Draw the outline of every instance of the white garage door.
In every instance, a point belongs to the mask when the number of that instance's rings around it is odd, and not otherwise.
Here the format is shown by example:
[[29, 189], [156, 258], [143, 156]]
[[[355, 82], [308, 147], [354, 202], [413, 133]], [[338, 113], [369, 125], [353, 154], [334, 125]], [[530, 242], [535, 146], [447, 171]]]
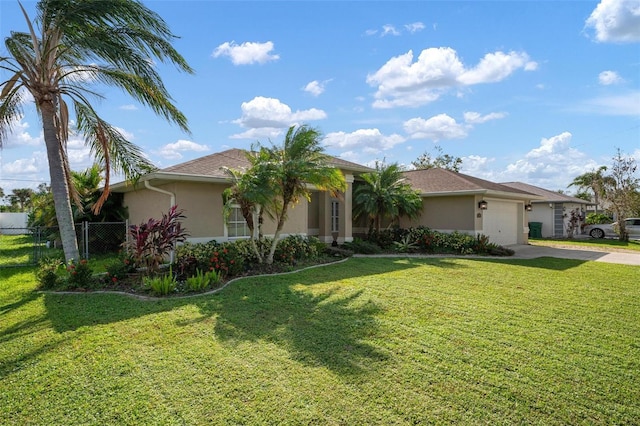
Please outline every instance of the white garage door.
[[491, 242], [501, 245], [506, 245], [517, 244], [518, 226], [517, 228], [518, 218], [518, 204], [514, 202], [492, 200], [488, 200], [488, 209], [483, 211], [483, 233], [489, 237]]

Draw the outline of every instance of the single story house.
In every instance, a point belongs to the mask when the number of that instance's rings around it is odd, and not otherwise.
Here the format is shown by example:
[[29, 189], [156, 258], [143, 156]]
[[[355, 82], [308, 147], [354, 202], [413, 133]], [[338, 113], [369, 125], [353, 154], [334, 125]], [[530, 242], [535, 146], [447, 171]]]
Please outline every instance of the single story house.
[[444, 232], [458, 231], [474, 235], [487, 235], [492, 242], [502, 245], [524, 244], [528, 243], [528, 230], [527, 206], [540, 197], [524, 190], [514, 188], [445, 169], [434, 168], [403, 172], [408, 182], [419, 191], [423, 199], [423, 211], [418, 219], [401, 218], [400, 223], [401, 227], [424, 226]]
[[[129, 212], [129, 222], [135, 224], [145, 222], [152, 217], [158, 218], [174, 204], [185, 211], [184, 225], [190, 233], [190, 242], [223, 241], [248, 237], [248, 228], [238, 208], [233, 209], [228, 220], [224, 221], [222, 193], [231, 183], [223, 168], [242, 169], [250, 166], [243, 149], [230, 149], [155, 171], [143, 176], [134, 184], [123, 182], [112, 185], [111, 191], [124, 193], [124, 203]], [[476, 235], [483, 234], [489, 236], [490, 241], [503, 245], [526, 243], [528, 235], [526, 206], [540, 197], [529, 192], [443, 169], [412, 170], [404, 173], [409, 183], [421, 193], [424, 207], [421, 217], [415, 220], [401, 218], [400, 227], [421, 226], [445, 232], [457, 231]], [[352, 240], [354, 233], [362, 232], [352, 220], [352, 196], [353, 186], [360, 174], [373, 171], [373, 169], [331, 156], [330, 164], [343, 171], [348, 187], [340, 198], [333, 198], [326, 192], [312, 190], [311, 201], [303, 199], [291, 209], [282, 234], [296, 234], [317, 236], [320, 240], [329, 243], [336, 240], [340, 243]], [[276, 223], [266, 220], [262, 230], [265, 235], [274, 235]]]
[[[124, 205], [128, 207], [130, 223], [135, 224], [145, 222], [152, 217], [158, 218], [174, 204], [183, 209], [186, 217], [183, 223], [190, 235], [189, 242], [225, 241], [249, 236], [249, 232], [239, 208], [233, 208], [226, 223], [223, 216], [223, 191], [230, 186], [230, 177], [224, 172], [224, 167], [241, 170], [251, 166], [243, 149], [231, 149], [158, 170], [142, 176], [135, 185], [125, 182], [115, 183], [111, 188], [112, 192], [124, 192]], [[303, 199], [289, 210], [288, 219], [282, 231], [284, 235], [291, 234], [313, 235], [325, 242], [332, 242], [335, 238], [340, 243], [352, 240], [352, 185], [356, 175], [373, 170], [332, 156], [329, 164], [341, 170], [347, 183], [347, 189], [341, 198], [333, 198], [326, 192], [312, 190], [311, 201]], [[275, 222], [264, 219], [263, 230], [264, 235], [273, 235], [275, 231]]]
[[531, 201], [532, 208], [529, 214], [529, 222], [537, 222], [542, 224], [541, 235], [544, 238], [567, 238], [570, 227], [570, 221], [572, 217], [577, 218], [575, 235], [581, 233], [582, 226], [584, 222], [587, 207], [595, 203], [557, 192], [551, 191], [532, 185], [520, 182], [508, 182], [503, 185], [531, 193], [539, 196], [541, 198]]

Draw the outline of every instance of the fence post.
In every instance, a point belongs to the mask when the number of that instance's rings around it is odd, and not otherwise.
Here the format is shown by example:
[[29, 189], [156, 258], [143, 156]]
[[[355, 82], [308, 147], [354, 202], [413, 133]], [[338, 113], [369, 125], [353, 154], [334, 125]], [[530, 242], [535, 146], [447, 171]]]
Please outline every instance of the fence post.
[[84, 252], [84, 259], [89, 259], [89, 225], [87, 221], [83, 221], [82, 226], [82, 231], [84, 238], [84, 248], [83, 246]]

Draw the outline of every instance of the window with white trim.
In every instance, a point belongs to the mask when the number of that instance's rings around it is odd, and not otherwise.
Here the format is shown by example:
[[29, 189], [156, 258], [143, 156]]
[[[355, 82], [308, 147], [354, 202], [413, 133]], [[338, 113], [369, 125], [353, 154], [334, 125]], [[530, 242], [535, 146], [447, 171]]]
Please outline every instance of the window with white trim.
[[331, 204], [331, 232], [339, 232], [339, 201], [332, 201]]
[[227, 236], [231, 238], [250, 237], [250, 231], [244, 218], [242, 215], [241, 210], [239, 206], [232, 206], [227, 223]]

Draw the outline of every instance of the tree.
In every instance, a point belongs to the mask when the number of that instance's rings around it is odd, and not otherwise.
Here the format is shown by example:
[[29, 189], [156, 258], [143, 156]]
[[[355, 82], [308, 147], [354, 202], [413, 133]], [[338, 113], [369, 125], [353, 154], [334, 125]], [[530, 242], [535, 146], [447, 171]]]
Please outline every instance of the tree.
[[435, 149], [438, 153], [437, 157], [433, 158], [428, 152], [426, 152], [419, 156], [416, 160], [411, 163], [416, 169], [422, 169], [441, 168], [457, 172], [459, 172], [463, 160], [459, 157], [454, 157], [448, 154], [443, 154], [443, 150], [439, 145], [435, 145]]
[[70, 132], [70, 112], [75, 111], [76, 131], [83, 136], [97, 163], [103, 168], [105, 175], [104, 192], [92, 208], [99, 212], [109, 194], [109, 177], [111, 172], [122, 173], [129, 180], [153, 169], [138, 147], [130, 142], [115, 128], [101, 118], [89, 100], [89, 95], [98, 96], [91, 88], [91, 84], [102, 84], [120, 88], [141, 103], [148, 106], [157, 114], [188, 131], [186, 117], [175, 107], [155, 68], [154, 60], [173, 63], [182, 71], [193, 72], [185, 60], [170, 44], [174, 37], [161, 17], [136, 0], [40, 0], [36, 6], [38, 14], [33, 22], [20, 4], [29, 32], [13, 32], [4, 40], [9, 57], [0, 57], [0, 69], [11, 74], [0, 85], [0, 146], [21, 115], [25, 91], [32, 96], [42, 123], [49, 167], [52, 194], [66, 260], [77, 259], [79, 255], [72, 214], [71, 199], [80, 204], [72, 181], [66, 147]]
[[24, 212], [31, 207], [32, 203], [32, 198], [34, 195], [34, 191], [29, 188], [19, 188], [11, 190], [13, 191], [8, 197], [11, 205], [20, 212]]
[[250, 244], [259, 264], [264, 261], [264, 257], [256, 242], [262, 238], [262, 227], [264, 214], [274, 217], [272, 213], [275, 209], [273, 202], [276, 197], [272, 187], [263, 184], [270, 178], [260, 174], [268, 169], [261, 167], [262, 162], [268, 162], [268, 150], [252, 150], [246, 154], [251, 164], [250, 170], [239, 170], [223, 168], [231, 180], [233, 185], [223, 191], [223, 199], [224, 217], [228, 218], [233, 206], [237, 204], [250, 232]]
[[282, 145], [269, 147], [259, 146], [260, 151], [257, 162], [251, 167], [251, 172], [260, 177], [265, 192], [275, 195], [273, 202], [274, 214], [276, 221], [276, 231], [268, 254], [265, 263], [271, 264], [282, 229], [287, 219], [287, 214], [291, 205], [299, 201], [303, 197], [309, 200], [311, 193], [310, 184], [319, 190], [328, 191], [334, 196], [346, 190], [346, 181], [341, 171], [329, 165], [329, 158], [325, 153], [320, 141], [321, 135], [319, 131], [304, 125], [299, 126], [291, 126], [288, 130]]
[[587, 190], [593, 191], [593, 200], [595, 204], [595, 213], [597, 214], [600, 201], [604, 191], [604, 182], [607, 178], [603, 173], [607, 170], [607, 166], [600, 166], [598, 169], [587, 172], [574, 178], [574, 180], [567, 187], [576, 186], [580, 192]]
[[369, 219], [369, 231], [375, 230], [380, 231], [382, 219], [387, 218], [395, 220], [402, 216], [416, 218], [422, 209], [422, 200], [418, 191], [414, 190], [406, 180], [399, 165], [395, 163], [386, 165], [377, 161], [374, 172], [365, 173], [360, 176], [362, 180], [355, 188], [353, 194], [354, 211], [356, 219], [365, 216]]
[[604, 198], [609, 204], [610, 208], [615, 215], [619, 228], [618, 232], [620, 240], [624, 241], [628, 241], [629, 236], [626, 231], [625, 220], [628, 216], [635, 208], [639, 199], [640, 179], [636, 175], [637, 165], [635, 159], [631, 157], [624, 156], [619, 148], [616, 155], [613, 159], [613, 163], [610, 174], [604, 180], [603, 192]]

